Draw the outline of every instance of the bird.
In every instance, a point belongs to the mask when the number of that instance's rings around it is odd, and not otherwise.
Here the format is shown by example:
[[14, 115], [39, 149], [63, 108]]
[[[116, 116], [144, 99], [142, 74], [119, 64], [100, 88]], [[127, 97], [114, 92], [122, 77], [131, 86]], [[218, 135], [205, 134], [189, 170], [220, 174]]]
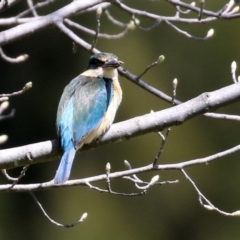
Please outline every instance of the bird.
[[56, 122], [57, 134], [58, 142], [62, 151], [62, 157], [54, 179], [54, 184], [64, 184], [69, 178], [73, 162], [77, 151], [82, 148], [84, 144], [88, 144], [101, 137], [107, 132], [114, 120], [118, 108], [122, 100], [122, 91], [118, 79], [118, 73], [117, 68], [123, 64], [115, 54], [103, 52], [93, 54], [90, 58], [87, 70], [76, 77], [65, 87], [58, 106]]

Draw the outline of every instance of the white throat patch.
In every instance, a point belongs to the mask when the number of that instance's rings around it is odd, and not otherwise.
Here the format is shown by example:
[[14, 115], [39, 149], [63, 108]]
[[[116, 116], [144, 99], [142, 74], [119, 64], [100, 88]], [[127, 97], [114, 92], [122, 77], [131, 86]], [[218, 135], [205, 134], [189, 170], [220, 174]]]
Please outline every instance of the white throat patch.
[[105, 78], [114, 79], [112, 80], [117, 80], [118, 76], [118, 72], [116, 68], [108, 67], [110, 68], [103, 68], [103, 77]]

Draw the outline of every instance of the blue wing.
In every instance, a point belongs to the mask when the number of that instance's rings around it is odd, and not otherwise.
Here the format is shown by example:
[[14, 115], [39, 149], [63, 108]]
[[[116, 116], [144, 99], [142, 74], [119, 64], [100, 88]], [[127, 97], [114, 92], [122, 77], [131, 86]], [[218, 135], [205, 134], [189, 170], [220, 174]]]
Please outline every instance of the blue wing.
[[55, 183], [64, 183], [69, 177], [76, 150], [76, 145], [81, 147], [84, 142], [84, 138], [100, 125], [111, 100], [113, 93], [112, 83], [110, 79], [94, 78], [80, 75], [80, 76], [72, 80], [68, 86], [65, 89], [59, 104], [57, 116], [57, 128], [61, 147], [64, 153], [62, 158], [54, 180]]

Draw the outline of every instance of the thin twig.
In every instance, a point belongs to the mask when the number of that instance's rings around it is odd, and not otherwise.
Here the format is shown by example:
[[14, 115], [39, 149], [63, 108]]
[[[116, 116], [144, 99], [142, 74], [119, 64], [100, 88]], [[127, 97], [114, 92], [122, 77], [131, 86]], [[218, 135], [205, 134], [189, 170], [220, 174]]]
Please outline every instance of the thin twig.
[[[192, 11], [191, 9], [187, 9], [184, 11], [185, 10], [181, 10], [180, 6], [175, 6], [177, 10], [179, 13], [187, 15], [188, 14]], [[195, 2], [193, 2], [189, 5], [194, 6], [195, 6]]]
[[0, 94], [0, 97], [9, 97], [16, 96], [22, 94], [31, 88], [32, 88], [32, 82], [27, 82], [29, 83], [26, 83], [22, 90], [8, 94]]
[[146, 194], [147, 188], [143, 189], [145, 190], [139, 193], [129, 193], [131, 194], [125, 193], [121, 193], [113, 191], [112, 192], [111, 185], [109, 176], [111, 168], [111, 167], [110, 163], [107, 163], [106, 168], [106, 177], [107, 189], [108, 193], [109, 193], [122, 196], [131, 196], [129, 197], [138, 196], [143, 196], [141, 195]]
[[[125, 77], [132, 82], [150, 93], [165, 101], [170, 102], [172, 98], [168, 95], [156, 88], [139, 78], [137, 78], [137, 76], [133, 74], [126, 69], [122, 67], [120, 67], [119, 66], [118, 71], [120, 75]], [[177, 104], [182, 103], [178, 100], [176, 100], [175, 103]]]
[[[124, 160], [124, 164], [127, 168], [129, 170], [133, 169], [132, 168], [131, 164], [128, 162], [130, 161]], [[138, 178], [136, 174], [134, 174], [131, 176], [135, 181], [140, 182], [142, 183], [143, 181], [142, 180]]]
[[24, 166], [18, 178], [15, 180], [14, 181], [10, 187], [8, 188], [11, 189], [20, 181], [23, 176], [25, 176], [25, 174], [27, 170], [30, 165], [25, 165], [27, 166]]
[[150, 31], [157, 27], [162, 21], [162, 19], [160, 16], [158, 20], [157, 18], [154, 23], [153, 22], [152, 26], [146, 28], [141, 26], [140, 25], [136, 19], [135, 18], [134, 16], [132, 19], [134, 22], [135, 26], [138, 26], [136, 27], [144, 31]]
[[143, 75], [147, 73], [147, 71], [148, 71], [155, 66], [164, 61], [164, 56], [162, 55], [160, 56], [159, 57], [155, 62], [154, 62], [147, 66], [143, 72], [136, 77], [136, 81], [137, 80], [143, 76]]
[[34, 5], [32, 0], [27, 0], [27, 1], [29, 8], [29, 9], [32, 13], [34, 17], [38, 17], [38, 15], [35, 8], [34, 9]]
[[[189, 181], [196, 191], [199, 197], [199, 201], [200, 203], [205, 209], [210, 210], [214, 210], [226, 216], [239, 216], [240, 212], [239, 210], [235, 211], [231, 213], [223, 211], [213, 205], [202, 193], [198, 188], [195, 183], [189, 176], [185, 171], [184, 169], [180, 169], [180, 170], [186, 178]], [[202, 201], [203, 199], [205, 202], [205, 203]]]
[[121, 196], [133, 197], [134, 196], [140, 196], [144, 194], [146, 194], [142, 192], [140, 193], [123, 193], [113, 192], [110, 188], [110, 192], [109, 189], [105, 190], [107, 189], [102, 189], [98, 187], [94, 186], [88, 182], [85, 182], [85, 183], [89, 188], [100, 192], [101, 193], [106, 193], [110, 194], [109, 193]]
[[[205, 164], [236, 152], [240, 150], [240, 145], [236, 146], [221, 152], [202, 158], [192, 160], [188, 160], [183, 162], [178, 163], [166, 164], [157, 165], [153, 166], [153, 164], [149, 164], [149, 165], [129, 170], [116, 172], [114, 173], [110, 173], [108, 177], [111, 179], [114, 178], [118, 178], [140, 173], [145, 172], [160, 170], [180, 170], [187, 167], [195, 166], [201, 164]], [[76, 186], [82, 185], [86, 186], [88, 181], [89, 183], [93, 182], [105, 180], [107, 179], [106, 174], [101, 175], [85, 178], [86, 179], [69, 180], [63, 184], [59, 185], [54, 184], [53, 181], [43, 183], [29, 184], [18, 184], [13, 187], [10, 191], [23, 192], [31, 191], [35, 191], [39, 190], [63, 187]], [[0, 191], [8, 191], [10, 184], [6, 184], [4, 185], [0, 185]]]
[[[171, 129], [171, 127], [168, 127], [164, 138], [164, 135], [160, 132], [158, 132], [161, 138], [162, 138], [162, 142], [158, 152], [154, 159], [153, 165], [154, 167], [157, 163], [158, 159], [159, 159], [161, 154], [162, 154], [166, 141], [170, 133]], [[174, 79], [173, 82], [173, 89], [172, 102], [172, 106], [176, 105], [175, 104], [176, 95], [176, 91], [178, 83], [177, 79]]]
[[230, 11], [236, 3], [235, 2], [234, 0], [230, 0], [228, 4], [225, 5], [224, 9], [221, 14], [225, 14], [230, 12]]
[[[140, 180], [140, 181], [136, 179], [131, 177], [132, 176], [124, 176], [123, 179], [126, 179], [131, 181], [135, 183], [144, 184], [148, 185], [146, 184], [150, 183], [145, 181]], [[179, 180], [170, 180], [166, 181], [157, 182], [153, 185], [161, 185], [172, 184], [179, 183]]]
[[52, 3], [57, 0], [48, 0], [41, 2], [39, 2], [34, 5], [33, 4], [32, 0], [27, 0], [29, 7], [30, 8], [22, 12], [16, 16], [16, 19], [18, 19], [32, 12], [32, 13], [34, 17], [39, 17], [36, 11], [38, 9], [46, 6]]
[[218, 119], [227, 120], [236, 121], [240, 121], [240, 116], [238, 115], [223, 114], [215, 113], [205, 113], [204, 115], [205, 117], [209, 117]]
[[74, 223], [67, 224], [63, 224], [59, 223], [54, 220], [47, 214], [42, 205], [38, 200], [35, 195], [32, 191], [29, 191], [29, 193], [37, 204], [43, 213], [46, 218], [52, 223], [60, 227], [63, 227], [68, 228], [73, 227], [82, 222], [86, 219], [87, 215], [87, 213], [84, 213], [78, 221]]
[[[161, 185], [166, 184], [177, 183], [178, 181], [179, 180], [173, 181], [158, 182], [159, 175], [153, 177], [150, 182], [143, 181], [138, 178], [137, 178], [135, 174], [129, 177], [127, 176], [123, 177], [123, 179], [126, 179], [134, 182], [135, 185], [138, 189], [143, 190], [142, 192], [138, 193], [124, 193], [116, 192], [111, 189], [111, 184], [109, 176], [111, 167], [109, 163], [107, 163], [106, 168], [106, 177], [107, 189], [103, 189], [92, 185], [89, 181], [86, 181], [85, 184], [91, 189], [93, 189], [102, 193], [109, 193], [122, 196], [126, 196], [130, 197], [137, 196], [142, 196], [142, 195], [147, 193], [148, 188], [149, 188], [153, 185]], [[144, 186], [140, 186], [138, 185], [139, 183], [142, 184], [144, 184]]]
[[[98, 38], [113, 39], [118, 39], [124, 37], [129, 31], [129, 29], [128, 24], [123, 31], [117, 34], [112, 34], [100, 33], [99, 31], [98, 36]], [[70, 20], [71, 19], [66, 19], [63, 21], [69, 25], [69, 26], [74, 27], [79, 30], [83, 31], [89, 34], [94, 36], [96, 33], [96, 32], [77, 23]]]
[[7, 173], [6, 169], [3, 169], [1, 170], [3, 174], [6, 178], [7, 180], [12, 181], [16, 181], [19, 179], [17, 178], [12, 177]]
[[6, 61], [12, 63], [20, 63], [28, 59], [28, 55], [26, 54], [21, 55], [15, 58], [10, 57], [8, 56], [4, 53], [2, 48], [0, 48], [0, 56]]
[[200, 9], [198, 17], [199, 22], [202, 18], [203, 10], [205, 2], [205, 0], [200, 0]]
[[112, 17], [112, 16], [108, 10], [106, 9], [104, 13], [105, 13], [106, 17], [115, 25], [116, 25], [120, 27], [127, 27], [128, 24], [121, 22]]
[[0, 116], [0, 121], [5, 120], [11, 118], [15, 116], [15, 111], [16, 113], [15, 109], [12, 109], [10, 113], [8, 114], [7, 114]]
[[102, 9], [100, 6], [96, 11], [96, 21], [97, 19], [96, 33], [90, 50], [92, 53], [92, 51], [96, 46], [97, 41], [99, 32], [100, 30], [100, 18], [102, 13]]
[[184, 35], [189, 38], [191, 38], [197, 40], [207, 40], [209, 38], [207, 34], [205, 37], [196, 37], [192, 35], [187, 32], [182, 30], [169, 21], [167, 20], [163, 21], [168, 24], [168, 25], [172, 27], [178, 32]]
[[233, 61], [231, 65], [231, 71], [233, 82], [236, 83], [238, 82], [236, 77], [236, 73], [237, 65], [235, 61]]

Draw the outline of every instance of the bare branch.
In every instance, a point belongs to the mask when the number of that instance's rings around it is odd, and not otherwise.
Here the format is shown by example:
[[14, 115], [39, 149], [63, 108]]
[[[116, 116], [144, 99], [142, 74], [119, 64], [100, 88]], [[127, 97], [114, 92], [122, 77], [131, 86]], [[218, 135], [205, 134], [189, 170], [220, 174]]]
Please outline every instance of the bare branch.
[[28, 59], [28, 55], [26, 54], [21, 55], [15, 58], [8, 57], [3, 51], [1, 47], [0, 50], [0, 56], [5, 60], [11, 63], [20, 63]]
[[196, 37], [192, 35], [187, 32], [182, 30], [170, 22], [171, 21], [165, 20], [165, 24], [166, 23], [170, 26], [172, 27], [178, 32], [186, 36], [187, 37], [197, 40], [207, 40], [210, 36], [211, 38], [213, 34], [208, 35], [210, 34], [209, 33], [210, 29], [208, 32], [206, 36], [204, 37]]
[[29, 9], [32, 13], [34, 17], [38, 17], [38, 15], [36, 11], [36, 8], [35, 8], [33, 3], [32, 0], [27, 0], [27, 3], [29, 7]]
[[[25, 18], [18, 18], [14, 17], [12, 18], [0, 19], [0, 26], [9, 26], [21, 24], [29, 22], [33, 20], [38, 19], [33, 17]], [[1, 44], [1, 46], [3, 45], [5, 44]]]
[[[25, 174], [29, 166], [30, 165], [25, 165], [27, 166], [24, 166], [18, 178], [14, 180], [14, 181], [10, 187], [8, 188], [11, 189], [20, 181], [23, 176], [25, 176]], [[14, 179], [13, 177], [12, 179]]]
[[74, 1], [69, 4], [66, 6], [50, 14], [45, 17], [38, 18], [31, 21], [1, 32], [0, 35], [0, 46], [4, 45], [4, 44], [12, 42], [18, 40], [18, 39], [46, 28], [47, 27], [56, 24], [66, 18], [76, 14], [78, 12], [84, 10], [97, 4], [103, 2], [103, 0], [94, 0], [90, 1], [84, 0], [80, 0], [82, 1]]
[[145, 190], [139, 193], [121, 193], [113, 191], [112, 192], [111, 185], [109, 176], [110, 172], [110, 163], [107, 163], [106, 168], [106, 178], [107, 188], [107, 192], [113, 194], [123, 196], [129, 196], [131, 197], [136, 196], [140, 196], [144, 194], [146, 194], [147, 187]]
[[141, 27], [140, 24], [139, 20], [134, 17], [132, 19], [135, 25], [136, 26], [140, 29], [144, 31], [150, 31], [157, 27], [162, 21], [162, 20], [161, 18], [157, 19], [156, 20], [152, 25], [152, 26], [145, 28], [146, 27]]
[[236, 77], [236, 73], [237, 65], [235, 61], [233, 61], [231, 65], [231, 69], [232, 77], [234, 83], [237, 83], [238, 81]]
[[4, 120], [14, 117], [15, 113], [15, 109], [12, 109], [10, 113], [8, 114], [6, 114], [2, 116], [0, 116], [0, 121], [3, 120]]
[[[140, 179], [138, 178], [136, 174], [132, 174], [134, 175], [130, 176], [130, 180], [131, 180], [135, 183], [145, 183]], [[131, 170], [132, 168], [131, 164], [126, 160], [124, 160], [124, 163], [128, 170]]]
[[204, 115], [205, 117], [209, 117], [218, 119], [227, 120], [236, 121], [240, 121], [240, 116], [236, 115], [223, 114], [215, 113], [205, 113]]
[[224, 10], [221, 14], [225, 13], [229, 13], [232, 9], [235, 4], [235, 1], [234, 0], [230, 0], [228, 4], [225, 5]]
[[100, 29], [100, 18], [102, 14], [102, 8], [100, 7], [98, 7], [96, 11], [96, 15], [97, 25], [95, 35], [90, 51], [93, 52], [91, 51], [95, 48], [97, 41]]
[[[24, 176], [29, 165], [41, 162], [54, 160], [60, 157], [58, 142], [54, 140], [0, 151], [0, 168], [7, 179], [13, 181], [13, 184], [0, 185], [0, 191], [17, 192], [29, 192], [47, 219], [57, 226], [66, 227], [73, 227], [82, 221], [88, 216], [85, 212], [77, 223], [65, 224], [58, 223], [50, 217], [36, 197], [33, 191], [72, 186], [87, 186], [97, 191], [124, 196], [140, 196], [146, 193], [148, 189], [154, 185], [173, 184], [179, 180], [159, 182], [159, 175], [155, 175], [152, 179], [143, 181], [138, 175], [143, 172], [167, 170], [179, 170], [191, 184], [198, 195], [200, 204], [206, 209], [213, 210], [227, 216], [240, 216], [240, 210], [230, 213], [221, 210], [214, 206], [203, 194], [190, 176], [186, 173], [185, 168], [199, 164], [205, 164], [224, 156], [240, 151], [240, 144], [225, 151], [205, 157], [177, 163], [157, 164], [165, 145], [172, 126], [181, 124], [190, 119], [201, 114], [210, 118], [240, 121], [240, 116], [214, 113], [208, 113], [221, 107], [240, 100], [240, 78], [236, 76], [237, 65], [234, 61], [231, 66], [231, 73], [234, 84], [212, 92], [203, 93], [199, 96], [184, 103], [176, 99], [177, 80], [174, 80], [172, 97], [166, 94], [140, 79], [146, 72], [159, 63], [159, 59], [151, 64], [138, 76], [131, 73], [121, 67], [118, 70], [120, 74], [150, 93], [172, 104], [171, 108], [137, 117], [113, 125], [105, 135], [90, 145], [83, 146], [82, 151], [130, 138], [151, 132], [158, 132], [162, 140], [154, 162], [146, 166], [136, 168], [132, 168], [129, 162], [125, 160], [126, 171], [122, 171], [111, 173], [111, 165], [107, 164], [105, 173], [98, 176], [89, 177], [84, 179], [70, 180], [61, 185], [55, 185], [52, 180], [44, 183], [32, 184], [19, 184], [20, 180]], [[0, 26], [19, 25], [0, 33], [0, 46], [7, 44], [49, 27], [56, 27], [73, 41], [74, 46], [80, 45], [89, 52], [93, 53], [100, 52], [96, 47], [98, 38], [116, 39], [124, 36], [130, 31], [137, 28], [146, 31], [152, 30], [163, 21], [179, 33], [187, 37], [199, 40], [206, 40], [213, 36], [214, 30], [210, 28], [205, 37], [196, 37], [179, 27], [177, 23], [203, 24], [220, 19], [231, 19], [240, 18], [239, 7], [234, 5], [240, 0], [230, 0], [217, 12], [205, 10], [205, 0], [200, 0], [200, 7], [177, 0], [166, 0], [176, 8], [174, 15], [164, 16], [158, 13], [154, 14], [145, 10], [130, 8], [119, 0], [106, 1], [102, 0], [89, 0], [74, 1], [62, 8], [47, 15], [39, 17], [37, 10], [55, 1], [56, 0], [47, 0], [35, 4], [33, 0], [25, 0], [29, 8], [15, 16], [5, 19], [0, 19]], [[97, 11], [97, 24], [95, 32], [91, 27], [87, 28], [76, 22], [67, 19], [82, 12]], [[112, 178], [121, 178], [129, 181], [134, 184], [137, 189], [136, 193], [123, 193], [112, 190], [111, 182]], [[107, 17], [115, 26], [123, 27], [123, 31], [117, 34], [100, 33], [100, 17], [102, 13], [103, 8]], [[32, 86], [30, 81], [22, 90], [11, 94], [0, 94], [0, 115], [5, 111], [9, 97], [22, 94]], [[117, 10], [124, 11], [129, 15], [127, 23], [116, 20], [106, 8], [112, 5], [116, 6]], [[28, 55], [22, 55], [16, 58], [8, 57], [0, 47], [0, 57], [11, 63], [18, 63], [26, 59]], [[5, 169], [15, 168], [26, 165], [18, 178], [11, 178]], [[76, 29], [94, 36], [92, 45], [85, 41], [75, 33]], [[0, 12], [12, 6], [18, 0], [0, 0]], [[94, 186], [93, 183], [103, 180], [107, 182], [105, 189]], [[139, 19], [146, 18], [151, 21], [150, 27], [143, 27]], [[7, 139], [7, 135], [0, 135], [0, 144]], [[13, 111], [8, 115], [0, 116], [0, 120], [10, 117]], [[21, 18], [29, 13], [35, 17]], [[165, 135], [160, 131], [167, 129]], [[76, 28], [71, 31], [70, 26]], [[193, 14], [194, 18], [190, 18]]]
[[113, 17], [112, 16], [108, 10], [106, 8], [105, 13], [105, 14], [109, 20], [111, 22], [116, 25], [120, 27], [122, 27], [126, 28], [128, 24], [124, 23], [121, 22], [117, 20]]
[[[132, 82], [145, 90], [161, 99], [170, 103], [171, 103], [172, 97], [159, 90], [150, 85], [141, 79], [138, 79], [138, 77], [122, 67], [119, 67], [118, 70], [119, 74], [123, 76]], [[176, 99], [175, 104], [180, 104], [181, 102], [177, 100]]]
[[56, 0], [48, 0], [41, 2], [39, 2], [34, 5], [32, 0], [27, 0], [27, 4], [28, 2], [29, 9], [28, 9], [21, 13], [16, 16], [16, 19], [20, 18], [32, 12], [33, 16], [35, 17], [39, 17], [39, 16], [36, 10], [40, 8], [44, 7], [54, 2]]
[[[100, 38], [111, 39], [118, 39], [125, 36], [128, 33], [129, 29], [128, 24], [125, 29], [121, 32], [117, 34], [110, 34], [102, 33], [98, 33], [98, 37]], [[68, 19], [65, 19], [64, 22], [68, 24], [68, 26], [74, 27], [79, 30], [83, 31], [91, 35], [95, 35], [95, 32], [94, 31], [83, 26]]]
[[[61, 22], [59, 21], [56, 26], [64, 33], [68, 36], [76, 43], [81, 46], [90, 51], [91, 47], [91, 45], [86, 42], [78, 37], [77, 35], [68, 28]], [[95, 52], [96, 50], [97, 49], [93, 49], [92, 52]]]
[[12, 181], [17, 181], [18, 179], [19, 178], [14, 178], [9, 175], [6, 170], [7, 169], [3, 169], [1, 170], [4, 176], [5, 176], [7, 180]]
[[[180, 14], [185, 14], [185, 15], [190, 13], [191, 11], [191, 9], [188, 9], [184, 11], [182, 10], [181, 9], [179, 6], [175, 6], [177, 10], [177, 12], [182, 13]], [[194, 2], [190, 3], [190, 5], [195, 6], [196, 4], [197, 3]]]
[[29, 83], [26, 83], [22, 90], [8, 94], [0, 94], [0, 98], [5, 97], [9, 97], [16, 96], [22, 94], [31, 88], [32, 88], [32, 82], [27, 82]]
[[42, 205], [37, 199], [35, 195], [32, 191], [29, 191], [29, 193], [32, 197], [43, 213], [44, 215], [49, 221], [57, 226], [62, 227], [68, 228], [73, 227], [82, 222], [87, 218], [87, 213], [84, 213], [78, 221], [74, 223], [66, 224], [62, 224], [57, 222], [51, 218], [50, 217], [46, 212], [43, 207]]
[[[153, 166], [153, 164], [129, 170], [111, 173], [107, 176], [111, 179], [114, 178], [118, 178], [140, 173], [145, 172], [160, 170], [180, 170], [184, 168], [192, 166], [201, 164], [205, 164], [218, 159], [227, 155], [240, 151], [240, 145], [237, 146], [221, 152], [212, 155], [204, 158], [201, 158], [178, 163], [157, 165]], [[82, 185], [89, 186], [89, 183], [98, 181], [107, 180], [106, 174], [100, 175], [83, 179], [73, 180], [69, 180], [63, 184], [59, 185], [54, 184], [53, 180], [48, 182], [43, 183], [31, 184], [18, 184], [14, 186], [11, 190], [9, 188], [12, 184], [0, 185], [0, 191], [26, 192], [46, 189], [63, 187], [76, 186]]]
[[[158, 132], [159, 136], [162, 138], [162, 142], [161, 144], [158, 152], [154, 159], [153, 165], [156, 165], [158, 160], [160, 157], [162, 153], [167, 139], [170, 133], [171, 129], [172, 128], [168, 127], [166, 132], [165, 136], [160, 132]], [[173, 89], [172, 102], [172, 106], [176, 105], [174, 104], [176, 96], [176, 91], [178, 83], [178, 80], [175, 78], [173, 81]]]
[[184, 169], [181, 169], [181, 171], [188, 181], [189, 181], [196, 191], [199, 197], [199, 201], [200, 203], [205, 209], [210, 210], [214, 210], [218, 212], [223, 215], [228, 216], [239, 216], [240, 211], [239, 210], [231, 213], [226, 212], [219, 209], [212, 204], [201, 192], [198, 188], [195, 183], [189, 176], [185, 171]]
[[[202, 14], [210, 17], [220, 18], [229, 19], [238, 18], [240, 15], [240, 14], [235, 14], [229, 15], [225, 14], [224, 15], [222, 11], [217, 12], [214, 12], [203, 9], [202, 12]], [[199, 13], [201, 10], [201, 8], [196, 7], [193, 5], [183, 2], [179, 0], [169, 0], [167, 1], [175, 6], [178, 6], [183, 8], [188, 9], [199, 14]], [[222, 15], [221, 13], [222, 12]]]
[[2, 0], [0, 4], [0, 12], [5, 10], [9, 8], [21, 0]]
[[[215, 110], [230, 103], [238, 101], [240, 98], [240, 83], [237, 83], [212, 92], [204, 93], [193, 99], [179, 105], [157, 112], [148, 114], [118, 123], [114, 124], [104, 136], [96, 142], [89, 145], [85, 145], [81, 150], [82, 151], [109, 143], [131, 138], [148, 133], [149, 132], [158, 131], [174, 125], [178, 125], [196, 116], [206, 112]], [[0, 150], [0, 169], [5, 169], [48, 161], [58, 158], [59, 156], [57, 144], [55, 141], [48, 141], [40, 143], [32, 144], [20, 147], [3, 150]], [[31, 158], [28, 158], [30, 154]]]
[[[76, 14], [81, 11], [82, 12], [88, 9], [89, 11], [95, 9], [97, 5], [105, 1], [102, 0], [97, 0], [87, 1], [81, 0], [83, 1], [74, 1], [66, 6], [44, 17], [39, 18], [39, 17], [23, 19], [19, 19], [15, 18], [11, 19], [0, 19], [0, 25], [4, 24], [16, 24], [24, 21], [25, 23], [5, 31], [1, 32], [0, 37], [0, 46], [11, 42], [45, 28], [54, 24], [57, 25], [57, 21], [62, 21], [66, 18]], [[220, 15], [211, 11], [204, 10], [202, 11], [204, 15], [208, 16], [208, 18], [202, 20], [186, 18], [180, 18], [177, 16], [171, 17], [167, 17], [159, 15], [146, 12], [128, 7], [119, 1], [116, 0], [111, 3], [120, 9], [121, 9], [129, 13], [131, 16], [136, 15], [142, 16], [156, 21], [163, 20], [161, 21], [175, 22], [196, 23], [200, 23], [207, 22], [215, 20], [220, 17], [222, 18], [229, 19], [236, 18], [240, 17], [240, 14], [236, 14], [224, 13]], [[168, 0], [168, 2], [172, 4], [176, 7], [182, 7], [195, 12], [199, 13], [201, 9], [196, 7], [191, 4], [187, 4], [183, 2], [176, 0]], [[43, 2], [47, 4], [51, 0]], [[35, 8], [40, 5], [35, 5], [34, 8]], [[105, 7], [110, 4], [106, 3]], [[109, 16], [108, 12], [107, 14], [108, 18]], [[113, 18], [110, 19], [113, 20]], [[116, 21], [113, 22], [116, 23]], [[26, 22], [25, 21], [30, 21]]]
[[200, 9], [198, 17], [199, 22], [202, 18], [203, 10], [205, 2], [205, 0], [200, 0]]
[[165, 57], [162, 55], [160, 56], [159, 56], [157, 60], [146, 67], [146, 68], [142, 73], [138, 75], [137, 79], [141, 78], [143, 75], [147, 73], [147, 71], [148, 71], [152, 68], [160, 63], [162, 63], [164, 61]]

